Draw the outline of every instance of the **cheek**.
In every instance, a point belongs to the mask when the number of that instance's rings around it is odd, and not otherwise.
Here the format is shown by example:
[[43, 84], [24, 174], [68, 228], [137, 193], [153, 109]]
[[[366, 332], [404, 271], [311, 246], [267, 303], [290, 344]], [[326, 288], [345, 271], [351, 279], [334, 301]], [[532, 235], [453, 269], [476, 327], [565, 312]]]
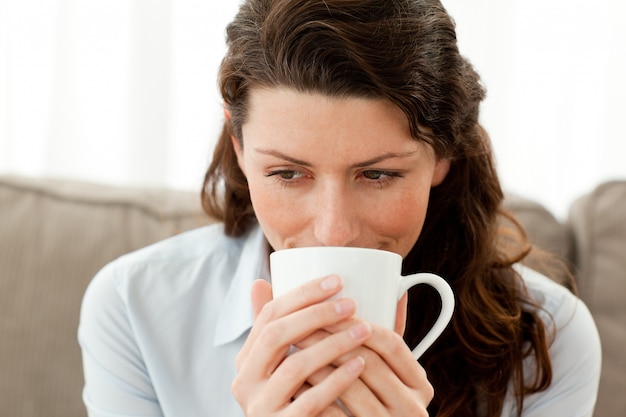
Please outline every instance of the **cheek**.
[[417, 240], [421, 232], [424, 222], [428, 205], [429, 197], [428, 187], [425, 191], [419, 192], [415, 192], [415, 190], [405, 190], [397, 195], [392, 199], [385, 200], [384, 206], [377, 210], [378, 214], [371, 216], [369, 223], [376, 232], [393, 238], [398, 246], [393, 250], [405, 257]]
[[297, 210], [293, 201], [285, 201], [285, 198], [281, 197], [281, 193], [277, 193], [270, 187], [258, 184], [249, 183], [250, 195], [253, 207], [258, 221], [272, 247], [277, 250], [283, 248], [283, 243], [286, 238], [294, 235], [299, 226], [303, 221], [303, 213]]
[[268, 223], [272, 224], [275, 223], [276, 219], [280, 219], [281, 216], [279, 212], [282, 205], [281, 201], [271, 195], [262, 185], [249, 182], [250, 196], [255, 213], [260, 223]]
[[378, 221], [381, 227], [384, 227], [389, 233], [400, 237], [406, 235], [413, 235], [418, 236], [421, 230], [425, 217], [427, 201], [412, 199], [404, 199], [398, 203], [392, 206], [387, 211], [387, 215], [378, 216]]

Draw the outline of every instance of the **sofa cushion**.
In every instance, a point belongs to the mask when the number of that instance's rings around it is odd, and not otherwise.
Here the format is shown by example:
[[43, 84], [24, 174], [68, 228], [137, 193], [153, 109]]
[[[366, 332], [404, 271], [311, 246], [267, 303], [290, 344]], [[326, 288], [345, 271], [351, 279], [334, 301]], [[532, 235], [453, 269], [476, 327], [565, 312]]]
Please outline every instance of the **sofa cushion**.
[[504, 207], [513, 213], [517, 219], [524, 227], [530, 241], [544, 250], [555, 254], [565, 259], [571, 259], [573, 246], [571, 242], [571, 233], [568, 227], [557, 220], [552, 213], [539, 203], [514, 194], [507, 194], [504, 203]]
[[[504, 208], [511, 212], [523, 227], [531, 244], [535, 247], [532, 255], [523, 262], [529, 266], [544, 273], [556, 281], [571, 288], [571, 278], [562, 270], [563, 265], [571, 271], [573, 263], [573, 250], [572, 233], [569, 227], [561, 222], [541, 204], [523, 197], [513, 194], [507, 194], [504, 203]], [[539, 251], [553, 254], [556, 258], [543, 256]]]
[[81, 398], [83, 380], [79, 346], [76, 337], [81, 299], [87, 285], [99, 268], [120, 255], [182, 231], [199, 226], [209, 221], [202, 213], [198, 195], [179, 191], [148, 189], [131, 189], [53, 180], [40, 180], [12, 177], [0, 177], [0, 332], [2, 339], [0, 346], [0, 415], [18, 417], [51, 415], [72, 417], [86, 415]]
[[601, 185], [590, 194], [578, 199], [571, 207], [569, 221], [576, 239], [576, 246], [577, 279], [581, 297], [590, 308], [598, 327], [603, 348], [603, 363], [598, 402], [595, 415], [600, 416], [626, 416], [626, 356], [623, 352], [626, 348], [626, 181], [616, 181]]

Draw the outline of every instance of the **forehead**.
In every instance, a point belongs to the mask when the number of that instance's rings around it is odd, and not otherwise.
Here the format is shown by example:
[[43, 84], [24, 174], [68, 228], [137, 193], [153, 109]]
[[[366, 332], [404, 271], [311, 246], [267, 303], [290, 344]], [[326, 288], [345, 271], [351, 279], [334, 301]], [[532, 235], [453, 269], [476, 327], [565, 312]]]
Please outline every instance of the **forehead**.
[[250, 106], [247, 119], [242, 128], [244, 148], [279, 149], [305, 159], [314, 155], [319, 159], [328, 159], [337, 155], [347, 158], [367, 159], [385, 153], [402, 153], [413, 152], [424, 147], [424, 143], [413, 138], [410, 131], [408, 120], [402, 111], [389, 100], [354, 97], [332, 97], [316, 93], [308, 93], [287, 89], [258, 89], [251, 92], [249, 99]]
[[299, 130], [308, 128], [313, 130], [326, 129], [331, 132], [334, 127], [349, 127], [355, 134], [375, 131], [376, 132], [391, 131], [396, 133], [410, 134], [408, 119], [402, 111], [389, 100], [377, 98], [368, 98], [349, 96], [335, 97], [313, 92], [302, 92], [286, 88], [273, 88], [271, 89], [252, 89], [249, 94], [248, 107], [248, 114], [244, 125], [252, 125], [256, 128], [281, 129], [298, 126]]

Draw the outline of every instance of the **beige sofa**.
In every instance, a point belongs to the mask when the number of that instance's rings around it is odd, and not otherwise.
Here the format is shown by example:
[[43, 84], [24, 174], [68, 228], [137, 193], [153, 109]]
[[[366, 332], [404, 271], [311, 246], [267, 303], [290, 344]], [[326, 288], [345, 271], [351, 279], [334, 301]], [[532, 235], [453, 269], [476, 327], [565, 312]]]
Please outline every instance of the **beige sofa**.
[[[73, 182], [0, 176], [0, 416], [23, 417], [41, 416], [62, 417], [86, 416], [81, 400], [82, 374], [80, 354], [76, 338], [80, 302], [86, 286], [96, 271], [109, 261], [124, 253], [179, 232], [206, 224], [210, 221], [202, 214], [197, 194], [170, 190], [130, 189]], [[626, 417], [626, 268], [626, 181], [605, 184], [573, 204], [568, 222], [561, 224], [541, 206], [525, 199], [510, 196], [506, 202], [527, 228], [532, 240], [545, 249], [559, 252], [575, 267], [580, 293], [594, 315], [602, 337], [604, 359], [602, 378], [596, 417]]]

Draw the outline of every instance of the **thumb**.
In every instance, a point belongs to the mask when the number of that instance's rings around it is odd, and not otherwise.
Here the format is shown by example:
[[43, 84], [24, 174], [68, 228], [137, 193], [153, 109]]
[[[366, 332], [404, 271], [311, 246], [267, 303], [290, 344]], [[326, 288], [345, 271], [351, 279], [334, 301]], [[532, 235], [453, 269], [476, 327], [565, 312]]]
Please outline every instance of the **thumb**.
[[258, 279], [253, 282], [251, 290], [251, 299], [254, 317], [255, 321], [258, 316], [260, 312], [264, 305], [273, 299], [272, 292], [272, 288], [270, 283], [262, 279]]
[[401, 336], [403, 336], [406, 326], [407, 311], [408, 293], [405, 292], [400, 300], [397, 305], [396, 322], [395, 321], [394, 331]]

